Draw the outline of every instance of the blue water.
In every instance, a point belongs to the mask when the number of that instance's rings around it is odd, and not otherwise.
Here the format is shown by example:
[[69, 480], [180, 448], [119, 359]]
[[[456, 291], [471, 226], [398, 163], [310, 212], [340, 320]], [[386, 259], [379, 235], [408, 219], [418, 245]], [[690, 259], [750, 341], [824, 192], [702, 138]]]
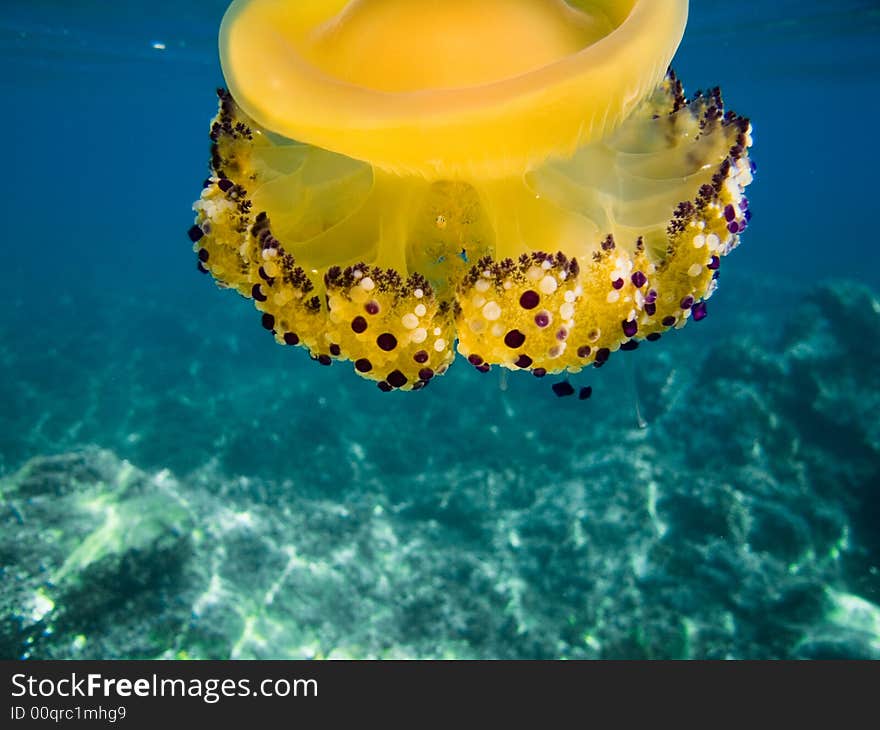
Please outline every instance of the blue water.
[[[0, 26], [3, 231], [3, 307], [0, 311], [0, 530], [0, 571], [18, 577], [1, 596], [0, 654], [4, 656], [250, 656], [698, 657], [880, 656], [880, 538], [877, 533], [880, 440], [871, 404], [880, 404], [874, 333], [880, 334], [880, 253], [873, 224], [878, 156], [874, 127], [880, 108], [880, 7], [870, 1], [743, 3], [696, 0], [674, 66], [687, 91], [721, 85], [728, 107], [753, 119], [757, 178], [748, 192], [754, 217], [741, 246], [729, 257], [709, 319], [620, 364], [576, 378], [596, 391], [589, 404], [559, 400], [536, 379], [484, 377], [460, 365], [423, 393], [383, 395], [342, 366], [316, 368], [303, 351], [275, 346], [249, 305], [196, 273], [187, 231], [208, 160], [207, 130], [221, 83], [215, 37], [226, 2], [61, 2], [6, 0]], [[139, 543], [102, 542], [95, 555], [68, 566], [65, 556], [95, 538], [108, 516], [82, 506], [105, 495], [162, 515], [164, 503], [186, 506], [168, 525], [158, 518]], [[124, 622], [109, 608], [132, 580], [138, 586]], [[66, 513], [52, 513], [45, 486], [59, 493]], [[120, 554], [140, 558], [122, 580]], [[86, 611], [81, 602], [90, 592], [106, 598]], [[163, 529], [181, 541], [162, 553]], [[47, 563], [42, 574], [26, 561], [36, 556]]]

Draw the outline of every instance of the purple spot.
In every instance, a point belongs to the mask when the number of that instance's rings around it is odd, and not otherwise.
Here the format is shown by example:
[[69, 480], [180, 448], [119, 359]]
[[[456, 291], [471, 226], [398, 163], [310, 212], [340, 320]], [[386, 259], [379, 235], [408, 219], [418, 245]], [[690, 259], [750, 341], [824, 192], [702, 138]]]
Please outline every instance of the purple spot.
[[201, 261], [197, 261], [197, 270], [204, 274], [208, 274], [209, 272], [207, 268], [205, 268], [205, 267]]
[[423, 364], [429, 360], [429, 356], [427, 352], [422, 350], [416, 352], [413, 356], [413, 358], [416, 363]]
[[750, 210], [746, 210], [744, 214], [745, 219], [746, 221], [750, 221], [752, 217], [752, 214]]
[[387, 377], [387, 381], [392, 387], [399, 388], [405, 385], [408, 380], [406, 376], [399, 370], [393, 370]]
[[514, 329], [506, 333], [504, 340], [505, 344], [508, 348], [515, 349], [520, 347], [524, 344], [526, 337], [521, 331]]
[[666, 327], [672, 327], [676, 322], [676, 318], [670, 315], [665, 317], [662, 321], [662, 325]]
[[468, 362], [474, 366], [477, 367], [481, 366], [484, 362], [482, 357], [476, 354], [473, 354], [468, 357]]
[[388, 383], [384, 381], [380, 381], [376, 386], [383, 392], [389, 392], [393, 390], [392, 386], [388, 384]]
[[545, 377], [547, 373], [546, 369], [542, 368], [537, 368], [532, 371], [533, 375], [538, 378], [542, 378]]
[[372, 364], [368, 359], [362, 358], [355, 361], [355, 368], [358, 372], [362, 373], [366, 373], [372, 370]]
[[632, 283], [636, 288], [640, 288], [647, 283], [647, 277], [642, 271], [637, 271], [632, 274], [631, 279]]
[[193, 243], [198, 242], [204, 235], [203, 230], [197, 225], [193, 225], [188, 231], [188, 236]]
[[332, 356], [336, 357], [340, 356], [341, 352], [341, 347], [337, 344], [331, 344], [329, 349]]
[[739, 227], [737, 223], [736, 222], [732, 222], [727, 224], [727, 230], [731, 233], [736, 233], [739, 231]]
[[363, 333], [367, 328], [367, 322], [365, 318], [361, 316], [356, 316], [351, 323], [351, 329], [356, 333]]
[[397, 338], [392, 334], [387, 332], [378, 336], [376, 341], [379, 348], [384, 351], [389, 352], [395, 349], [397, 345]]
[[528, 355], [521, 354], [516, 361], [515, 364], [518, 367], [524, 369], [528, 368], [532, 365], [533, 361]]
[[557, 397], [565, 397], [573, 395], [575, 391], [574, 387], [567, 381], [552, 384], [552, 389]]
[[538, 293], [532, 290], [526, 290], [521, 296], [519, 301], [521, 307], [527, 310], [535, 308], [538, 304], [540, 300], [540, 297]]
[[733, 205], [727, 204], [724, 210], [724, 214], [725, 218], [729, 223], [735, 219], [736, 215]]
[[284, 334], [283, 338], [286, 344], [290, 346], [294, 346], [298, 344], [300, 340], [297, 334], [290, 332]]
[[654, 342], [661, 339], [661, 334], [659, 333], [654, 332], [647, 335], [646, 339], [651, 342]]
[[632, 337], [636, 334], [638, 330], [638, 326], [637, 322], [633, 320], [634, 321], [622, 321], [622, 327], [624, 334], [628, 337]]
[[424, 368], [419, 371], [418, 375], [421, 381], [428, 381], [434, 377], [434, 371], [430, 368]]
[[620, 349], [624, 351], [631, 351], [636, 350], [639, 346], [638, 341], [634, 340], [629, 340], [621, 344]]
[[590, 398], [592, 394], [592, 386], [587, 386], [581, 388], [579, 392], [579, 400], [586, 400]]
[[489, 364], [488, 363], [484, 363], [476, 368], [479, 372], [484, 373], [488, 373], [491, 369]]
[[207, 262], [209, 259], [209, 252], [203, 248], [198, 251], [198, 259], [202, 262]]
[[564, 341], [567, 338], [568, 334], [568, 330], [564, 328], [561, 328], [556, 334], [556, 339], [560, 341]]
[[365, 304], [365, 310], [369, 315], [375, 315], [379, 313], [380, 309], [379, 305], [376, 301], [371, 301]]
[[653, 316], [656, 312], [656, 304], [652, 302], [644, 304], [644, 310], [649, 316]]
[[720, 263], [720, 259], [717, 255], [713, 255], [710, 261], [708, 265], [707, 263], [707, 268], [714, 271], [719, 269]]
[[705, 319], [708, 313], [706, 303], [702, 301], [695, 304], [692, 309], [692, 317], [695, 321], [699, 321]]
[[317, 361], [322, 365], [326, 366], [330, 366], [332, 363], [331, 357], [325, 354], [322, 354], [317, 357]]
[[650, 289], [647, 293], [645, 297], [645, 302], [649, 304], [655, 303], [658, 296], [658, 294], [655, 289]]
[[748, 198], [744, 197], [739, 201], [739, 206], [741, 210], [745, 211], [749, 209], [749, 203]]
[[621, 278], [619, 278], [612, 282], [613, 289], [618, 290], [622, 288], [624, 284], [624, 280]]
[[601, 348], [596, 352], [595, 361], [601, 364], [607, 361], [610, 356], [610, 348]]
[[687, 294], [680, 302], [680, 308], [684, 310], [691, 308], [695, 301], [693, 296]]
[[252, 288], [252, 298], [257, 301], [262, 302], [266, 301], [267, 297], [262, 292], [260, 284], [254, 284]]
[[227, 178], [224, 178], [218, 181], [218, 186], [221, 191], [225, 193], [229, 191], [234, 185], [232, 181]]
[[591, 347], [588, 345], [583, 345], [577, 350], [577, 354], [579, 358], [587, 358], [591, 353]]
[[268, 330], [273, 330], [275, 325], [275, 319], [273, 315], [268, 313], [263, 313], [261, 321], [263, 327]]
[[550, 322], [550, 315], [546, 312], [541, 312], [536, 314], [534, 318], [535, 323], [538, 327], [543, 328], [547, 327]]

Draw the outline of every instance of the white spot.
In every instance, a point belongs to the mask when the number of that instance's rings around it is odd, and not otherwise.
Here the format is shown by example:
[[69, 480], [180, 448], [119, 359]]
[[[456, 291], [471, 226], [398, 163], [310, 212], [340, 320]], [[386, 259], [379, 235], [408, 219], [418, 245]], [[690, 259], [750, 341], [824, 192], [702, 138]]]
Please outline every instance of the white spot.
[[548, 295], [553, 294], [556, 290], [558, 286], [556, 278], [550, 275], [547, 275], [542, 278], [539, 284], [539, 288], [542, 293]]
[[370, 277], [365, 277], [359, 282], [359, 286], [366, 291], [370, 291], [374, 289], [375, 285], [373, 281]]
[[548, 260], [544, 260], [541, 265], [542, 269], [546, 271], [550, 270], [552, 267], [552, 263]]
[[635, 290], [635, 302], [638, 308], [641, 309], [643, 308], [645, 300], [644, 296], [640, 290]]
[[356, 281], [361, 279], [364, 275], [363, 273], [364, 272], [359, 269], [355, 269], [352, 273], [353, 277]]
[[698, 249], [702, 248], [706, 243], [706, 236], [702, 234], [699, 234], [694, 237], [693, 242], [694, 248]]
[[446, 349], [447, 344], [445, 340], [440, 338], [435, 341], [434, 346], [435, 351], [440, 352]]
[[475, 308], [479, 308], [483, 306], [486, 302], [486, 298], [479, 294], [472, 297], [471, 302]]
[[411, 330], [417, 328], [419, 324], [419, 319], [415, 314], [411, 313], [407, 313], [400, 319], [404, 327]]
[[709, 250], [713, 252], [717, 250], [720, 244], [720, 240], [718, 236], [714, 233], [710, 233], [706, 238], [706, 244]]
[[425, 341], [428, 335], [426, 328], [419, 327], [413, 331], [410, 338], [413, 343], [419, 344]]
[[484, 320], [480, 319], [473, 319], [468, 322], [468, 325], [471, 331], [477, 334], [483, 332], [486, 328], [486, 324]]
[[424, 291], [420, 288], [419, 288], [414, 291], [414, 294], [415, 298], [420, 299], [424, 296]]
[[435, 327], [433, 331], [434, 336], [438, 336], [442, 334], [442, 329], [439, 327]]
[[474, 288], [479, 292], [486, 292], [490, 288], [490, 284], [488, 280], [484, 279], [480, 279], [475, 283]]
[[696, 277], [700, 275], [703, 269], [702, 265], [695, 263], [688, 269], [688, 275], [691, 277]]
[[485, 319], [489, 321], [494, 321], [499, 319], [502, 312], [500, 306], [494, 301], [488, 301], [482, 309], [482, 314]]
[[543, 270], [539, 267], [535, 266], [531, 266], [526, 273], [526, 276], [529, 280], [536, 281], [540, 280], [544, 274]]
[[496, 323], [491, 330], [491, 334], [495, 337], [500, 337], [505, 334], [505, 329], [504, 325], [500, 323]]
[[571, 302], [566, 302], [560, 307], [559, 311], [562, 318], [567, 320], [572, 318], [574, 313], [574, 306]]
[[503, 284], [503, 289], [508, 290], [512, 288], [512, 282], [508, 280], [505, 280]]
[[607, 296], [607, 302], [612, 304], [617, 302], [620, 298], [620, 293], [616, 290], [611, 290]]
[[569, 290], [564, 293], [564, 301], [570, 303], [575, 301], [576, 295], [574, 291]]
[[419, 317], [425, 316], [427, 312], [427, 309], [424, 304], [418, 304], [414, 310], [415, 314]]

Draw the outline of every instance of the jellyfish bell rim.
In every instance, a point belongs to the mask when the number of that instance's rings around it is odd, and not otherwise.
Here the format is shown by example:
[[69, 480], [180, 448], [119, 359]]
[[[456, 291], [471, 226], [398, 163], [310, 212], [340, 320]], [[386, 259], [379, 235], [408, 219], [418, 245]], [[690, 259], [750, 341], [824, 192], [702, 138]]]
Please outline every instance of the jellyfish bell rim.
[[[314, 27], [347, 6], [342, 0], [234, 0], [224, 14], [219, 37], [221, 65], [231, 93], [243, 110], [264, 127], [280, 135], [364, 161], [391, 173], [420, 175], [429, 178], [498, 178], [521, 174], [549, 158], [569, 156], [582, 145], [601, 138], [615, 128], [662, 79], [684, 33], [689, 0], [621, 0], [628, 13], [611, 32], [578, 51], [533, 70], [479, 85], [390, 92], [352, 83], [315, 66], [299, 52], [294, 41], [279, 31], [278, 13], [310, 13]], [[591, 3], [599, 9], [622, 3], [603, 0]]]

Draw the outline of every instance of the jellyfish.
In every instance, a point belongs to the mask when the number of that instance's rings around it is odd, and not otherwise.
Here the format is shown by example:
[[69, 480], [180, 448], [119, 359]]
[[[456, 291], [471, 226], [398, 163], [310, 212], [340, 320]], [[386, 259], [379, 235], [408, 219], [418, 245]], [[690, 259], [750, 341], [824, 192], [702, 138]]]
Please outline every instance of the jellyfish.
[[451, 366], [457, 352], [482, 373], [495, 366], [542, 376], [602, 366], [614, 354], [706, 317], [722, 258], [737, 246], [751, 216], [744, 190], [752, 179], [750, 121], [725, 108], [718, 88], [688, 96], [669, 65], [683, 35], [689, 8], [685, 0], [234, 0], [221, 21], [220, 57], [227, 88], [219, 90], [219, 110], [210, 127], [211, 164], [189, 233], [200, 270], [254, 302], [265, 327], [281, 345], [302, 346], [322, 365], [345, 360], [384, 391], [421, 389]]

